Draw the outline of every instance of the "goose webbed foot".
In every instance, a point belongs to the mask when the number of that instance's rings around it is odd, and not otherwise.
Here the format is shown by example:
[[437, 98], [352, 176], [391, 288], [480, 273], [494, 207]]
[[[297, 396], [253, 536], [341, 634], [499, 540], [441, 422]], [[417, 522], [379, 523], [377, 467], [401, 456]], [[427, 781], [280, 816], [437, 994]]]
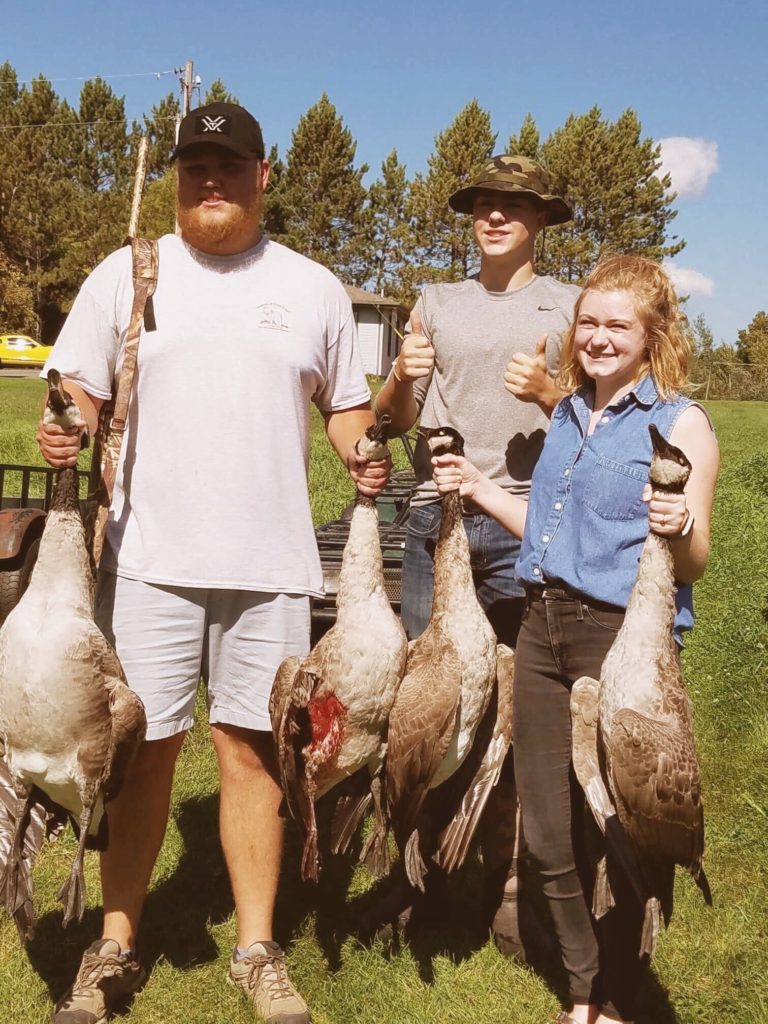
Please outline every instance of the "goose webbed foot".
[[362, 850], [360, 860], [376, 878], [380, 878], [389, 873], [390, 867], [390, 859], [388, 843], [388, 836], [389, 826], [384, 807], [382, 779], [378, 776], [374, 776], [371, 781], [371, 794], [373, 799], [375, 818], [375, 825]]
[[304, 845], [301, 864], [301, 875], [303, 880], [317, 882], [319, 875], [319, 865], [318, 834], [316, 825], [313, 817], [312, 824], [308, 830]]
[[597, 862], [593, 895], [593, 914], [596, 920], [599, 920], [616, 905], [608, 875], [606, 857], [604, 856]]
[[63, 925], [67, 926], [73, 919], [82, 920], [85, 907], [85, 886], [83, 858], [79, 851], [73, 863], [69, 878], [65, 881], [57, 893], [57, 899], [64, 905]]
[[660, 925], [660, 908], [659, 899], [652, 897], [646, 901], [639, 956], [647, 955], [651, 958], [654, 953]]
[[404, 852], [404, 858], [406, 873], [411, 884], [423, 893], [425, 892], [425, 878], [427, 870], [421, 851], [419, 830], [415, 829], [411, 834], [406, 844]]
[[79, 821], [80, 836], [77, 853], [74, 859], [69, 877], [57, 892], [57, 899], [64, 905], [63, 925], [67, 926], [74, 918], [81, 922], [84, 912], [86, 890], [84, 872], [84, 856], [88, 834], [93, 814], [93, 806], [84, 808]]

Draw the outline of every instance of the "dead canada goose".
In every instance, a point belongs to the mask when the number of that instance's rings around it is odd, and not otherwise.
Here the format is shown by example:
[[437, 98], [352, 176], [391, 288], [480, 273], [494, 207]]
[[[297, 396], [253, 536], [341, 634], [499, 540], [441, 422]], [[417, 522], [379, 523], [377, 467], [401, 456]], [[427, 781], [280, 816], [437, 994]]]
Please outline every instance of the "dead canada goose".
[[[661, 912], [667, 924], [672, 910], [674, 867], [678, 863], [691, 873], [709, 904], [712, 898], [702, 865], [704, 822], [699, 769], [694, 743], [691, 706], [682, 678], [677, 648], [673, 635], [675, 612], [674, 564], [668, 539], [649, 531], [640, 560], [637, 580], [631, 593], [624, 621], [603, 663], [599, 682], [585, 676], [573, 686], [571, 701], [574, 768], [597, 822], [606, 834], [608, 854], [618, 857], [646, 906], [641, 953], [653, 954]], [[681, 450], [668, 443], [653, 425], [650, 429], [653, 447], [649, 478], [654, 489], [681, 493], [690, 474], [690, 463]], [[599, 870], [595, 909], [598, 917], [613, 905], [604, 862]]]
[[[0, 740], [16, 798], [8, 856], [0, 866], [0, 888], [8, 911], [13, 913], [21, 877], [28, 811], [38, 789], [72, 816], [81, 837], [69, 877], [57, 895], [64, 905], [64, 923], [82, 915], [85, 903], [83, 860], [85, 845], [105, 845], [104, 803], [117, 794], [128, 765], [146, 730], [146, 721], [142, 701], [129, 689], [116, 654], [94, 622], [92, 608], [92, 573], [78, 501], [76, 470], [71, 468], [60, 471], [29, 587], [0, 630]], [[57, 370], [48, 374], [49, 396], [43, 420], [67, 427], [81, 419], [79, 411], [63, 388]]]
[[[463, 861], [490, 791], [497, 780], [511, 736], [511, 700], [513, 652], [497, 642], [495, 634], [478, 601], [471, 569], [469, 548], [462, 518], [461, 500], [458, 489], [443, 496], [441, 524], [434, 559], [434, 592], [431, 618], [423, 634], [409, 645], [406, 672], [391, 711], [386, 773], [390, 815], [410, 883], [424, 891], [425, 857], [433, 857], [449, 872]], [[432, 454], [463, 453], [463, 438], [451, 427], [426, 430], [427, 440]], [[425, 802], [429, 793], [441, 786], [441, 811], [449, 807], [452, 818], [437, 839]], [[493, 699], [492, 714], [485, 722], [482, 749], [475, 748], [475, 739]], [[460, 773], [474, 747], [473, 760]], [[494, 700], [498, 674], [499, 686]]]
[[[381, 871], [386, 863], [386, 828], [381, 790], [381, 769], [386, 749], [387, 726], [390, 709], [405, 667], [407, 639], [385, 593], [382, 558], [378, 530], [378, 514], [375, 501], [358, 493], [342, 560], [338, 589], [336, 622], [306, 658], [286, 658], [277, 673], [270, 700], [270, 712], [284, 792], [291, 813], [304, 830], [305, 838], [301, 869], [303, 879], [318, 879], [316, 800], [360, 769], [367, 768], [377, 821], [372, 843], [372, 859]], [[385, 458], [389, 417], [384, 417], [358, 441], [358, 453], [370, 462]], [[342, 853], [369, 801], [369, 795], [349, 805], [346, 821], [335, 823], [339, 833], [333, 851]]]

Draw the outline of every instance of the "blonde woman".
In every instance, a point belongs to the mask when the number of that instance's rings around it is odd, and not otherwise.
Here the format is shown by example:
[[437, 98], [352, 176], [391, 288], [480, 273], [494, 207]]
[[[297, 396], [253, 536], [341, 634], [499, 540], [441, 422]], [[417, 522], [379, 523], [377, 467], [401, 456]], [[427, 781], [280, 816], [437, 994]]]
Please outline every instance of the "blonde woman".
[[[599, 677], [601, 664], [622, 622], [648, 529], [671, 540], [678, 585], [676, 637], [693, 625], [691, 584], [703, 574], [709, 554], [711, 510], [719, 464], [718, 447], [706, 412], [685, 395], [691, 349], [672, 284], [658, 263], [638, 256], [614, 256], [603, 259], [589, 278], [576, 305], [573, 324], [564, 338], [559, 383], [570, 392], [554, 409], [550, 430], [534, 474], [528, 503], [501, 490], [465, 460], [450, 455], [435, 459], [434, 478], [441, 493], [456, 487], [523, 540], [516, 573], [527, 592], [527, 607], [516, 650], [514, 756], [526, 841], [543, 883], [570, 984], [571, 1006], [557, 1017], [560, 1024], [597, 1024], [634, 1020], [636, 998], [646, 965], [638, 956], [643, 911], [633, 894], [618, 887], [616, 907], [596, 925], [583, 894], [571, 824], [581, 818], [581, 793], [574, 805], [571, 765], [570, 688], [581, 675]], [[652, 450], [648, 428], [653, 422], [662, 435], [685, 452], [693, 467], [683, 495], [652, 492], [647, 482]]]

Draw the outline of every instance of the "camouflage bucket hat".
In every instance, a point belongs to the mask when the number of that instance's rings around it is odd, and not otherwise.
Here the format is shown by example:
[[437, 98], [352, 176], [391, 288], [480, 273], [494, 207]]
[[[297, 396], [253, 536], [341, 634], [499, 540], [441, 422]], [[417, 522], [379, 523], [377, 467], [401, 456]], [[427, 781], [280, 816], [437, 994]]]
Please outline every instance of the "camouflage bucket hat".
[[550, 176], [542, 166], [529, 158], [516, 155], [500, 155], [490, 159], [470, 185], [460, 188], [449, 197], [449, 206], [458, 213], [472, 214], [475, 197], [478, 193], [487, 191], [520, 192], [535, 196], [547, 216], [547, 225], [557, 225], [571, 220], [573, 215], [571, 209], [563, 199], [550, 193]]

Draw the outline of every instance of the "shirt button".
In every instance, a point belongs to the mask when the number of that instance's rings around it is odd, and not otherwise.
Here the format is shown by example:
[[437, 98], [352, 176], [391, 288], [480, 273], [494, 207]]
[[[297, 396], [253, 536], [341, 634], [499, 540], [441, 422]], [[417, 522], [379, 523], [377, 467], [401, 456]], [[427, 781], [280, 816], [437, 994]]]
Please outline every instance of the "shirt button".
[[542, 540], [545, 543], [549, 542], [550, 538], [549, 535], [545, 535], [547, 534], [543, 535]]
[[533, 572], [534, 575], [539, 576], [541, 575], [540, 570], [538, 567], [534, 567]]
[[603, 416], [601, 419], [602, 424], [603, 423], [605, 423], [609, 422], [609, 418], [608, 416]]
[[556, 502], [554, 506], [555, 510], [561, 510], [562, 506], [562, 503], [558, 501], [559, 502]]
[[570, 469], [568, 468], [567, 467], [564, 471], [564, 476], [568, 477], [570, 473]]

